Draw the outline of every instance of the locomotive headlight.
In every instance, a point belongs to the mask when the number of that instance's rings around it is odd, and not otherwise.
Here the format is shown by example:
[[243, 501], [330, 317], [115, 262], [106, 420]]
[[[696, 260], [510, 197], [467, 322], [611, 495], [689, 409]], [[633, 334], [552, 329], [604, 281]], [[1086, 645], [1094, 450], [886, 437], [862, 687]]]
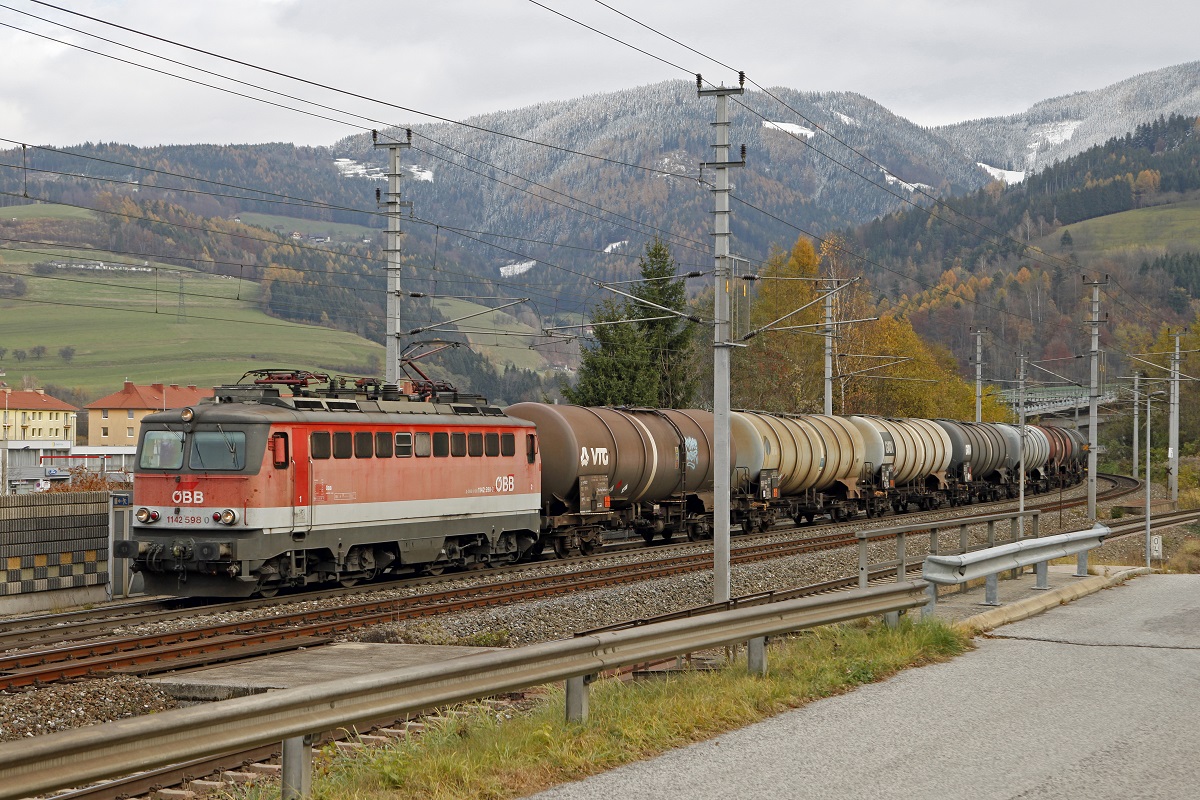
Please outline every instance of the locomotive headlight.
[[159, 513], [144, 507], [138, 509], [135, 514], [135, 517], [139, 523], [146, 524], [157, 522], [160, 517]]
[[189, 407], [185, 407], [185, 408], [181, 410], [181, 418], [183, 422], [191, 422], [195, 416], [195, 412], [193, 408]]
[[238, 520], [238, 513], [232, 509], [225, 509], [219, 513], [219, 523], [226, 525], [234, 525]]

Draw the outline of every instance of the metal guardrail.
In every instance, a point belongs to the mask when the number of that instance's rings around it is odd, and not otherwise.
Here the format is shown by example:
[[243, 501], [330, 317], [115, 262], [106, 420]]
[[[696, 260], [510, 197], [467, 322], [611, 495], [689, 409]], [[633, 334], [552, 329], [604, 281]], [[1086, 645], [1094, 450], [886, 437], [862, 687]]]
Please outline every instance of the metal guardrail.
[[568, 716], [575, 701], [574, 718], [586, 717], [586, 676], [625, 666], [750, 641], [752, 671], [765, 671], [764, 637], [922, 606], [926, 604], [926, 581], [889, 584], [835, 595], [799, 599], [501, 651], [491, 651], [442, 662], [266, 693], [41, 736], [0, 745], [0, 800], [12, 800], [188, 760], [283, 742], [284, 799], [308, 795], [312, 751], [306, 736], [391, 716], [396, 718], [439, 707], [562, 680], [569, 681]]
[[[858, 547], [858, 568], [859, 588], [866, 588], [870, 575], [884, 569], [896, 569], [897, 582], [906, 580], [909, 565], [915, 566], [920, 559], [908, 560], [906, 537], [911, 534], [930, 536], [929, 553], [941, 556], [943, 541], [939, 535], [950, 529], [958, 529], [958, 547], [955, 553], [966, 553], [970, 551], [969, 526], [987, 524], [987, 547], [997, 546], [997, 523], [1008, 522], [1008, 541], [1023, 541], [1021, 520], [1029, 520], [1029, 535], [1036, 538], [1039, 533], [1040, 510], [1034, 509], [1021, 512], [1013, 512], [957, 518], [943, 521], [926, 522], [857, 531]], [[895, 558], [878, 562], [871, 562], [868, 545], [895, 538]]]
[[[1082, 554], [1099, 545], [1112, 531], [1106, 526], [1097, 524], [1091, 529], [1038, 538], [1031, 538], [967, 553], [951, 555], [928, 555], [923, 562], [923, 578], [933, 584], [958, 584], [986, 576], [985, 605], [998, 605], [997, 573], [1036, 564], [1037, 583], [1035, 589], [1048, 589], [1048, 562], [1053, 559]], [[930, 585], [927, 613], [936, 606], [936, 586]], [[1086, 575], [1086, 561], [1082, 561], [1079, 571]]]

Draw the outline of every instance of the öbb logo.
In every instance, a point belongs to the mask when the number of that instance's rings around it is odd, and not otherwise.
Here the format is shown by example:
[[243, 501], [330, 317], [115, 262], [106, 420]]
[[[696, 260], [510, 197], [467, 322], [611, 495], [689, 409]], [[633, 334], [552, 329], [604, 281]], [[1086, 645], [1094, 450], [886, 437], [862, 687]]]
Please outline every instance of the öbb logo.
[[178, 490], [172, 494], [172, 502], [179, 504], [202, 504], [204, 501], [204, 496], [202, 491]]

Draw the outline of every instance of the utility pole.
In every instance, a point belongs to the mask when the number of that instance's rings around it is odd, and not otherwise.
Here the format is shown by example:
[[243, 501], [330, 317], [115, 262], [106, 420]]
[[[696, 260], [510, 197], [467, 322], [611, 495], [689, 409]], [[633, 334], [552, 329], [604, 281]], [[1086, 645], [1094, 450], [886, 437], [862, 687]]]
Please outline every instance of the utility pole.
[[1133, 375], [1133, 390], [1134, 394], [1133, 413], [1132, 448], [1132, 477], [1136, 480], [1139, 474], [1139, 401], [1140, 397], [1139, 390], [1139, 383], [1140, 373], [1135, 371]]
[[1027, 430], [1026, 423], [1026, 410], [1025, 406], [1026, 396], [1027, 354], [1023, 352], [1019, 356], [1019, 372], [1018, 376], [1019, 388], [1019, 433], [1020, 437], [1019, 458], [1019, 511], [1020, 515], [1018, 524], [1020, 537], [1024, 536], [1025, 487], [1026, 477], [1025, 455]]
[[[833, 342], [833, 291], [828, 291], [824, 298], [825, 325], [824, 332], [824, 396], [823, 413], [828, 416], [832, 416], [832, 364]], [[835, 288], [831, 285], [830, 289]]]
[[182, 272], [179, 276], [177, 311], [176, 324], [183, 324], [186, 316], [185, 309], [184, 280]]
[[713, 387], [714, 431], [714, 602], [721, 603], [730, 600], [730, 460], [729, 283], [730, 191], [728, 167], [745, 165], [745, 151], [743, 145], [741, 161], [729, 161], [728, 96], [744, 94], [745, 73], [739, 73], [739, 87], [704, 89], [701, 74], [696, 74], [698, 97], [714, 97], [716, 101], [714, 160], [700, 165], [715, 169], [713, 237], [715, 268], [714, 319], [714, 383]]
[[978, 329], [972, 328], [975, 338], [975, 357], [974, 361], [975, 369], [975, 422], [982, 422], [982, 369], [983, 365], [982, 356], [982, 338], [983, 334], [987, 329]]
[[1084, 276], [1085, 285], [1092, 286], [1091, 313], [1090, 317], [1091, 335], [1090, 363], [1089, 416], [1089, 426], [1087, 494], [1087, 510], [1089, 522], [1094, 525], [1097, 519], [1096, 508], [1096, 483], [1098, 431], [1097, 421], [1099, 393], [1098, 384], [1099, 363], [1100, 287], [1107, 285], [1107, 274], [1103, 281], [1090, 281]]
[[[385, 250], [387, 257], [386, 346], [385, 383], [396, 384], [399, 378], [400, 300], [401, 248], [400, 212], [403, 207], [412, 208], [412, 201], [400, 201], [400, 151], [411, 147], [412, 129], [406, 129], [406, 141], [380, 142], [377, 129], [372, 131], [374, 148], [388, 148], [388, 187], [386, 203], [387, 225], [387, 242]], [[380, 191], [376, 188], [376, 201], [380, 202]]]
[[1180, 339], [1187, 329], [1170, 335], [1175, 339], [1171, 363], [1170, 405], [1169, 424], [1168, 459], [1168, 482], [1169, 498], [1172, 504], [1172, 509], [1176, 507], [1178, 499], [1179, 443], [1179, 416], [1180, 394], [1179, 370], [1180, 360]]

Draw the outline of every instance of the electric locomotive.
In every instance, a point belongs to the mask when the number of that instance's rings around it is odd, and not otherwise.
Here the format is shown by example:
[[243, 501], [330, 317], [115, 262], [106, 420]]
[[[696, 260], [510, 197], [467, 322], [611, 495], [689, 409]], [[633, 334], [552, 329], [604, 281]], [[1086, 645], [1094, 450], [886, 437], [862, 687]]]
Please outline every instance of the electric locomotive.
[[[149, 414], [142, 423], [135, 477], [135, 519], [131, 540], [116, 543], [114, 555], [132, 559], [149, 592], [180, 595], [270, 596], [283, 587], [335, 582], [345, 585], [402, 569], [435, 574], [445, 568], [515, 561], [531, 554], [539, 541], [541, 474], [536, 430], [532, 424], [508, 416], [476, 396], [442, 392], [423, 397], [407, 385], [384, 385], [370, 379], [351, 386], [325, 375], [295, 371], [256, 370], [254, 383], [215, 388], [215, 398], [192, 407]], [[324, 380], [331, 388], [317, 392], [308, 387]]]

